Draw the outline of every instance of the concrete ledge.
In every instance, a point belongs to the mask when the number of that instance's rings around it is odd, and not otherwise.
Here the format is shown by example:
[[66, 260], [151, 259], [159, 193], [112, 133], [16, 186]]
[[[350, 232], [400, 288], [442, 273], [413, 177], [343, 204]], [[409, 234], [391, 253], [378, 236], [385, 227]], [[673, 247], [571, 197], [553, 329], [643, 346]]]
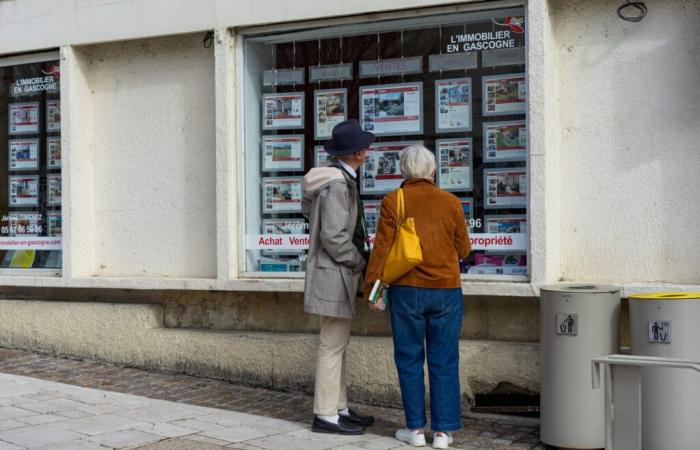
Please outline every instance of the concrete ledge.
[[[158, 305], [12, 300], [0, 300], [0, 346], [104, 361], [141, 368], [180, 372], [276, 389], [312, 392], [317, 342], [317, 337], [312, 334], [212, 331], [163, 328], [163, 309]], [[533, 391], [539, 391], [538, 344], [461, 340], [460, 345], [460, 361], [463, 398], [467, 401], [475, 393], [488, 392], [502, 381]], [[399, 404], [400, 398], [393, 358], [393, 346], [389, 337], [353, 337], [349, 350], [349, 393], [352, 399], [377, 404]]]

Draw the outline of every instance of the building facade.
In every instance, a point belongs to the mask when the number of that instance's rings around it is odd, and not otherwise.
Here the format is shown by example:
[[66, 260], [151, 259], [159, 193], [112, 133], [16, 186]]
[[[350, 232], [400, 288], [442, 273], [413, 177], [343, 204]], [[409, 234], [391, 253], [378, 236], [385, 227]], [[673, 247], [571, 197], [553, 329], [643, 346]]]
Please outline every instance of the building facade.
[[[488, 393], [503, 384], [538, 391], [538, 294], [541, 285], [560, 281], [618, 284], [625, 294], [651, 290], [699, 289], [700, 275], [693, 261], [700, 251], [698, 154], [692, 146], [699, 134], [700, 103], [694, 65], [700, 52], [697, 36], [700, 5], [690, 0], [648, 1], [649, 15], [639, 23], [624, 22], [615, 14], [620, 2], [558, 0], [445, 2], [436, 0], [207, 2], [125, 1], [0, 0], [0, 162], [0, 209], [0, 284], [6, 287], [0, 306], [0, 346], [25, 348], [247, 382], [282, 389], [311, 389], [315, 352], [316, 319], [302, 314], [302, 298], [306, 224], [300, 212], [300, 178], [309, 168], [325, 163], [321, 145], [336, 122], [353, 117], [379, 138], [360, 174], [365, 215], [371, 233], [379, 200], [401, 182], [396, 156], [407, 143], [422, 142], [436, 153], [438, 184], [461, 198], [475, 251], [462, 265], [465, 312], [461, 349], [465, 406], [475, 393]], [[350, 356], [350, 385], [356, 398], [391, 403], [399, 399], [387, 319], [360, 306]]]

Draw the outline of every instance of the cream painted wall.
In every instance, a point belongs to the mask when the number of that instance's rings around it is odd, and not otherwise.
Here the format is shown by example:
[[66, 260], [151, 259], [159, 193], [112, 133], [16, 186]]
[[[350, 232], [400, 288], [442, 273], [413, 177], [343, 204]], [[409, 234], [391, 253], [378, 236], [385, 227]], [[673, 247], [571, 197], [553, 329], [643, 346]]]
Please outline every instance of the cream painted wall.
[[636, 24], [621, 21], [614, 13], [618, 3], [604, 0], [555, 0], [551, 11], [557, 45], [560, 137], [558, 150], [561, 154], [562, 250], [562, 274], [565, 279], [582, 281], [699, 283], [700, 279], [697, 262], [700, 254], [700, 163], [700, 72], [697, 65], [700, 60], [700, 2], [688, 0], [646, 1], [650, 11], [646, 20]]
[[127, 276], [216, 278], [216, 237], [214, 57], [213, 48], [204, 49], [198, 34], [91, 46], [77, 50], [88, 63], [88, 81], [91, 87], [93, 120], [95, 274], [101, 276]]

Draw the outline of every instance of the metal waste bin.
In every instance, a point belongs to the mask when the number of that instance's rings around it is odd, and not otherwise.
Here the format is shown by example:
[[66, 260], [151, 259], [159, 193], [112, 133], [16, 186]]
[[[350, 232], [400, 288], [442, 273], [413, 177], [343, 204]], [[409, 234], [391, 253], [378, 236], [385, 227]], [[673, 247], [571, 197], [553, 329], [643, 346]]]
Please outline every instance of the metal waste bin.
[[596, 449], [605, 447], [604, 393], [602, 389], [593, 390], [591, 382], [591, 362], [593, 358], [605, 356], [619, 352], [619, 333], [620, 288], [608, 285], [589, 285], [563, 284], [542, 287], [540, 306], [540, 358], [541, 362], [540, 437], [541, 441], [552, 446], [579, 449]]
[[[700, 377], [697, 372], [668, 368], [643, 367], [641, 371], [642, 449], [647, 450], [690, 449], [700, 449]], [[631, 351], [633, 355], [688, 359], [692, 361], [700, 361], [700, 292], [680, 292], [676, 293], [656, 293], [630, 296]]]

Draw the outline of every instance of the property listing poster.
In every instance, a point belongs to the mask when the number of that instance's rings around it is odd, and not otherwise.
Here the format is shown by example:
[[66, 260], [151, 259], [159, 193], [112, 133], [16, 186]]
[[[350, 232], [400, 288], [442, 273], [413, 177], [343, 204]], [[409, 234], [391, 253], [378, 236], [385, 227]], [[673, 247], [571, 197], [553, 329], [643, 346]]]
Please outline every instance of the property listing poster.
[[323, 146], [314, 146], [314, 167], [325, 167], [330, 165], [329, 159], [330, 155], [326, 152]]
[[422, 144], [422, 141], [410, 142], [386, 142], [373, 144], [368, 152], [365, 162], [361, 167], [361, 194], [384, 194], [400, 187], [403, 180], [400, 170], [399, 162], [401, 153], [407, 146], [414, 144]]
[[490, 216], [488, 215], [484, 217], [484, 225], [485, 233], [527, 233], [527, 216], [523, 214], [524, 215], [494, 215]]
[[527, 130], [525, 121], [510, 121], [508, 122], [487, 122], [483, 124], [484, 147], [484, 160], [488, 162], [513, 161], [525, 161], [527, 153]]
[[527, 204], [527, 176], [525, 168], [511, 168], [507, 169], [484, 169], [484, 191], [485, 195], [484, 208], [524, 208]]
[[9, 140], [9, 170], [34, 170], [38, 169], [39, 163], [39, 139], [29, 139], [27, 140]]
[[527, 85], [526, 76], [523, 72], [519, 74], [488, 76], [482, 77], [483, 89], [483, 116], [495, 115], [520, 114], [526, 112], [527, 102]]
[[472, 191], [473, 154], [472, 149], [472, 138], [464, 138], [462, 139], [445, 139], [436, 141], [438, 167], [437, 174], [437, 183], [440, 188], [451, 191]]
[[31, 236], [36, 237], [43, 232], [43, 222], [41, 213], [27, 212], [11, 212], [8, 217], [9, 219], [9, 228], [6, 233], [11, 237], [22, 236]]
[[294, 129], [304, 128], [304, 92], [293, 92], [295, 93], [263, 94], [262, 116], [263, 130]]
[[361, 105], [360, 116], [362, 128], [377, 135], [391, 135], [422, 134], [423, 130], [422, 115], [422, 83], [408, 83], [379, 86], [370, 86], [360, 87], [360, 95]]
[[53, 237], [62, 235], [62, 216], [61, 212], [56, 211], [48, 212], [48, 235]]
[[46, 115], [47, 119], [46, 128], [48, 132], [61, 131], [60, 100], [46, 100]]
[[471, 113], [471, 78], [458, 78], [460, 79], [438, 80], [435, 83], [436, 127], [436, 131], [440, 133], [444, 133], [464, 131], [470, 131], [472, 126]]
[[34, 175], [30, 176], [9, 176], [9, 206], [36, 206], [38, 203], [38, 176]]
[[379, 218], [381, 205], [381, 201], [363, 201], [363, 210], [365, 221], [366, 230], [368, 237], [370, 241], [370, 245], [373, 246], [376, 234]]
[[263, 171], [303, 171], [304, 167], [304, 135], [273, 135], [262, 137], [263, 157]]
[[[264, 219], [262, 223], [262, 234], [266, 236], [271, 235], [297, 235], [308, 234], [308, 225], [304, 219], [298, 218], [294, 218], [292, 219]], [[268, 250], [263, 250], [263, 255], [278, 254], [295, 254], [302, 253], [304, 250], [294, 249], [290, 249], [280, 248], [282, 249]]]
[[469, 197], [459, 198], [464, 213], [465, 223], [470, 233], [472, 232], [475, 226], [473, 201], [473, 198]]
[[263, 213], [301, 212], [302, 188], [302, 177], [267, 177], [262, 179], [263, 201]]
[[61, 167], [61, 137], [48, 137], [46, 141], [47, 152], [47, 168], [52, 169]]
[[30, 134], [39, 132], [39, 102], [30, 102], [28, 103], [14, 103], [9, 105], [9, 134]]
[[329, 139], [332, 135], [332, 129], [339, 123], [347, 119], [347, 89], [333, 89], [331, 90], [318, 90], [314, 92], [315, 116], [315, 125], [314, 132], [316, 140]]
[[482, 275], [527, 275], [527, 268], [526, 255], [520, 254], [501, 255], [476, 253], [474, 256], [474, 265], [468, 268], [467, 274]]
[[61, 205], [62, 185], [62, 178], [60, 174], [48, 174], [47, 177], [47, 193], [48, 197], [47, 204], [50, 205]]

